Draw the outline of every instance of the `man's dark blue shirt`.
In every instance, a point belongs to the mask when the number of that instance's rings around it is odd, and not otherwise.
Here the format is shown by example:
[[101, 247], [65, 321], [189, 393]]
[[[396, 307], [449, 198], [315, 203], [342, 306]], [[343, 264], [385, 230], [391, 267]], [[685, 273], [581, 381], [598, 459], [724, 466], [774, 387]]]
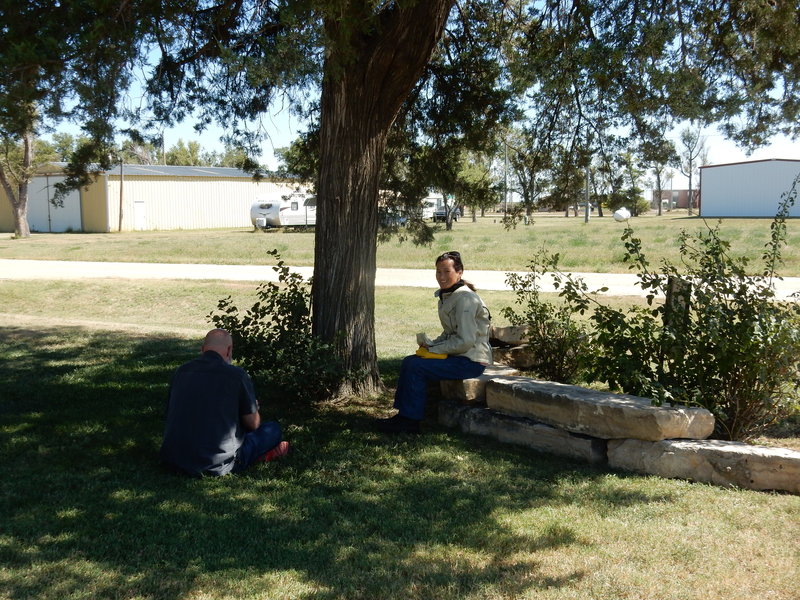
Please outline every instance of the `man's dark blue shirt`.
[[206, 351], [200, 357], [182, 365], [175, 371], [170, 382], [164, 439], [160, 453], [162, 461], [170, 467], [191, 475], [223, 475], [229, 473], [233, 467], [237, 452], [243, 441], [246, 432], [241, 425], [241, 416], [258, 412], [258, 405], [252, 382], [248, 374], [241, 368], [227, 363], [216, 351]]

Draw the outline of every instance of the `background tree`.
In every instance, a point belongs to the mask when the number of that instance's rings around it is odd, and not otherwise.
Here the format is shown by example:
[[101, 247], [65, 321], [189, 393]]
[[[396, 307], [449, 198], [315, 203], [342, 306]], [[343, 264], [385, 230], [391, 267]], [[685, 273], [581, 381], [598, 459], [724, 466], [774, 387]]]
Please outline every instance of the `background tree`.
[[[654, 139], [643, 140], [640, 146], [640, 150], [644, 163], [649, 165], [652, 173], [655, 179], [655, 185], [654, 194], [656, 198], [658, 215], [662, 215], [662, 194], [665, 178], [672, 180], [668, 166], [678, 164], [678, 155], [673, 144], [663, 138], [656, 138]], [[670, 199], [670, 210], [671, 208], [671, 197]]]
[[626, 199], [626, 203], [630, 208], [633, 216], [638, 216], [642, 207], [645, 203], [643, 197], [642, 181], [645, 171], [639, 166], [637, 157], [632, 152], [624, 152], [619, 155], [619, 162], [620, 168], [624, 176], [625, 185], [624, 194]]
[[15, 226], [15, 237], [19, 238], [31, 236], [27, 218], [28, 185], [32, 178], [35, 171], [34, 135], [29, 132], [22, 135], [22, 142], [18, 144], [17, 140], [7, 136], [0, 137], [0, 182], [13, 210]]
[[542, 193], [549, 183], [549, 175], [552, 164], [552, 155], [547, 148], [542, 146], [538, 132], [534, 125], [530, 125], [518, 130], [510, 130], [504, 141], [505, 146], [503, 160], [508, 166], [512, 190], [519, 195], [521, 208], [528, 217], [539, 207], [539, 201]]
[[230, 145], [226, 145], [221, 153], [212, 152], [207, 154], [210, 165], [215, 166], [233, 168], [241, 168], [247, 164], [247, 154], [246, 150], [240, 147]]
[[201, 166], [210, 166], [213, 162], [214, 156], [203, 150], [199, 142], [193, 140], [186, 143], [181, 139], [165, 153], [165, 164], [170, 165]]
[[616, 162], [610, 158], [599, 160], [590, 171], [591, 185], [597, 206], [601, 209], [604, 205], [612, 212], [626, 204], [626, 198], [622, 191], [624, 178], [617, 168]]
[[700, 128], [694, 129], [689, 127], [682, 130], [680, 138], [682, 147], [682, 153], [680, 159], [680, 170], [682, 174], [688, 178], [688, 195], [687, 202], [688, 214], [692, 216], [694, 206], [693, 179], [702, 160], [705, 150], [705, 139], [701, 134]]
[[578, 200], [583, 197], [585, 186], [585, 169], [580, 164], [580, 158], [576, 158], [577, 154], [564, 149], [555, 156], [554, 163], [552, 184], [549, 197], [547, 201], [548, 207], [554, 210], [562, 210], [568, 218], [570, 208], [575, 209]]
[[[108, 152], [101, 150], [110, 140], [120, 92], [126, 89], [130, 80], [129, 64], [138, 54], [140, 46], [130, 41], [140, 39], [139, 20], [134, 12], [135, 3], [113, 3], [84, 0], [57, 3], [43, 0], [33, 0], [25, 2], [5, 2], [0, 7], [2, 42], [0, 49], [0, 139], [10, 148], [19, 145], [18, 163], [0, 165], [0, 181], [13, 209], [15, 237], [28, 237], [30, 232], [27, 220], [28, 185], [35, 165], [35, 139], [56, 123], [66, 118], [75, 118], [82, 122], [86, 140], [80, 163], [85, 165], [91, 158], [102, 157], [103, 164], [108, 165]], [[76, 170], [87, 172], [85, 166]]]
[[134, 138], [130, 138], [123, 141], [116, 150], [115, 155], [115, 161], [130, 164], [153, 165], [162, 163], [162, 154], [160, 146], [156, 146], [153, 142]]
[[430, 184], [426, 177], [419, 177], [421, 160], [420, 143], [413, 135], [414, 128], [403, 122], [409, 118], [408, 113], [401, 113], [390, 133], [385, 154], [380, 186], [382, 190], [386, 190], [383, 200], [387, 211], [404, 214], [409, 217], [410, 234], [415, 243], [422, 244], [430, 243], [433, 238], [433, 231], [423, 220], [422, 200], [428, 195]]
[[311, 126], [307, 132], [301, 134], [286, 148], [278, 149], [277, 153], [279, 161], [279, 173], [295, 176], [305, 181], [315, 181], [319, 168], [319, 126]]
[[51, 144], [55, 155], [54, 160], [61, 162], [67, 162], [80, 146], [88, 144], [91, 141], [85, 136], [75, 136], [71, 134], [63, 132], [56, 132], [51, 135]]
[[456, 179], [456, 184], [454, 190], [456, 205], [465, 209], [469, 208], [472, 212], [472, 219], [476, 222], [477, 212], [495, 203], [495, 193], [496, 183], [493, 178], [491, 168], [491, 161], [487, 156], [481, 153], [467, 152], [462, 155], [462, 165]]
[[27, 189], [28, 183], [39, 168], [47, 163], [59, 159], [55, 147], [47, 141], [36, 139], [31, 135], [23, 139], [22, 144], [7, 137], [0, 139], [0, 184], [15, 210], [15, 215], [23, 226], [20, 231], [15, 231], [15, 237], [26, 237], [30, 235], [27, 220]]

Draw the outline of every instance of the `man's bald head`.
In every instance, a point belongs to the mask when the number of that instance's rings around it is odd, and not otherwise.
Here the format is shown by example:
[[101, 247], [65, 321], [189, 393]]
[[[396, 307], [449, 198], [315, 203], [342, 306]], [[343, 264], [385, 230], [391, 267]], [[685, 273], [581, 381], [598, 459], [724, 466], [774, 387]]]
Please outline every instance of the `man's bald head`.
[[226, 330], [217, 328], [210, 331], [206, 334], [201, 350], [204, 352], [211, 350], [217, 352], [226, 362], [230, 363], [232, 359], [232, 350], [233, 342], [230, 333]]

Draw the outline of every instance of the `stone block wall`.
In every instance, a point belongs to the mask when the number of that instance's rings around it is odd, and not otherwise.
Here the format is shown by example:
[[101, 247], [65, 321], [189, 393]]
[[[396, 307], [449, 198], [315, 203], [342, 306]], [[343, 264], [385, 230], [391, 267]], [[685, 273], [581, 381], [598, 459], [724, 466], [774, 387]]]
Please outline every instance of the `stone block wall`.
[[654, 407], [648, 399], [602, 392], [581, 387], [540, 381], [516, 375], [513, 369], [496, 364], [479, 379], [442, 384], [443, 399], [439, 404], [439, 421], [449, 427], [457, 428], [466, 433], [489, 436], [503, 442], [522, 445], [541, 451], [583, 460], [597, 465], [672, 478], [759, 490], [776, 490], [800, 494], [800, 452], [706, 439], [713, 432], [714, 418], [706, 409], [673, 406]]

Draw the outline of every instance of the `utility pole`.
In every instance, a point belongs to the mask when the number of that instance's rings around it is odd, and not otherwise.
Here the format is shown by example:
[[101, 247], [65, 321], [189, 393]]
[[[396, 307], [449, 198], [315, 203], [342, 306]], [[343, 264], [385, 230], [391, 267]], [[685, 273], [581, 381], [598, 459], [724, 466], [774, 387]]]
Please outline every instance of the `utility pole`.
[[119, 198], [119, 218], [118, 229], [120, 233], [122, 231], [123, 213], [123, 160], [120, 156], [120, 175]]
[[504, 217], [508, 212], [508, 148], [507, 140], [504, 139], [504, 198], [503, 207]]
[[590, 201], [589, 203], [590, 194], [589, 182], [590, 170], [588, 164], [585, 169], [586, 180], [585, 183], [585, 209], [584, 222], [588, 223], [590, 219]]

